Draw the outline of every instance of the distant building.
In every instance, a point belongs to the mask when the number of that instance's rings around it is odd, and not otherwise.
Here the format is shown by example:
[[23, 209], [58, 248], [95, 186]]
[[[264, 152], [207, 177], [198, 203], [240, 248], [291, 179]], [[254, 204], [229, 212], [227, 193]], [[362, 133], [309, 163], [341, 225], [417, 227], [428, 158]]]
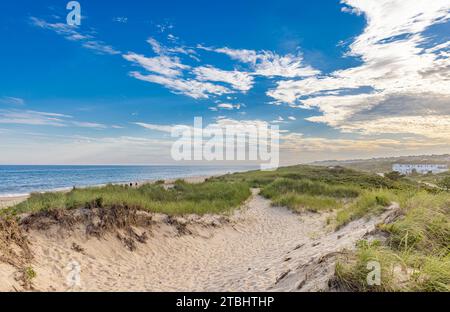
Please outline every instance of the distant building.
[[439, 164], [394, 164], [392, 170], [407, 175], [414, 173], [423, 174], [427, 174], [429, 173], [436, 174], [448, 171], [448, 167], [447, 165]]

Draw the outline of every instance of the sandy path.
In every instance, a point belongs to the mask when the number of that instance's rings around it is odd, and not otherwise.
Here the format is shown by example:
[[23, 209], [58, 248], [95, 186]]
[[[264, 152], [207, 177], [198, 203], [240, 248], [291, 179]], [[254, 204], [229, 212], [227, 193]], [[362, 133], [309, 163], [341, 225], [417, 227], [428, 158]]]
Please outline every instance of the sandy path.
[[[38, 233], [30, 233], [35, 259], [34, 267], [37, 273], [35, 284], [37, 290], [67, 290], [67, 277], [74, 268], [69, 264], [74, 261], [80, 264], [81, 276], [80, 285], [72, 290], [81, 291], [239, 291], [298, 290], [298, 283], [307, 284], [305, 290], [321, 290], [327, 274], [318, 275], [318, 281], [302, 281], [306, 266], [317, 260], [322, 256], [346, 247], [351, 249], [355, 242], [374, 226], [376, 220], [370, 221], [362, 220], [353, 223], [338, 232], [331, 231], [326, 225], [327, 215], [311, 214], [297, 215], [285, 208], [271, 207], [269, 201], [256, 194], [256, 189], [253, 197], [244, 208], [231, 217], [234, 222], [214, 229], [192, 228], [194, 235], [175, 235], [171, 229], [163, 225], [152, 229], [153, 236], [143, 245], [133, 252], [126, 250], [113, 234], [101, 239], [86, 239], [83, 235], [75, 233], [69, 238], [57, 238], [53, 235]], [[85, 248], [83, 253], [74, 252], [71, 247], [74, 242]]]

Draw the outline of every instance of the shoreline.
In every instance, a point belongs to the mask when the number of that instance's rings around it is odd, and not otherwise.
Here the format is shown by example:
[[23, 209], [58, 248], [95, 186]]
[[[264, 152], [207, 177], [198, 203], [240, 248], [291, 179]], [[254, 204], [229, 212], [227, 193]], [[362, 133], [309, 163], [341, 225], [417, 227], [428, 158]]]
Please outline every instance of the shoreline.
[[[0, 209], [4, 209], [21, 203], [27, 200], [33, 192], [32, 193], [20, 195], [15, 195], [11, 196], [7, 195], [0, 195]], [[224, 174], [214, 174], [212, 175], [201, 175], [197, 176], [177, 177], [166, 179], [164, 179], [164, 184], [167, 185], [173, 184], [177, 180], [182, 179], [189, 183], [203, 183], [206, 179], [219, 176]], [[80, 189], [87, 188], [97, 188], [103, 187], [109, 184], [118, 185], [127, 185], [132, 183], [134, 187], [137, 183], [138, 188], [143, 185], [151, 184], [163, 179], [148, 179], [150, 180], [127, 182], [107, 183], [95, 185], [91, 185], [76, 187]], [[52, 190], [37, 192], [42, 194], [49, 193], [59, 192], [66, 193], [71, 191], [73, 187], [69, 187], [65, 188], [60, 188]]]

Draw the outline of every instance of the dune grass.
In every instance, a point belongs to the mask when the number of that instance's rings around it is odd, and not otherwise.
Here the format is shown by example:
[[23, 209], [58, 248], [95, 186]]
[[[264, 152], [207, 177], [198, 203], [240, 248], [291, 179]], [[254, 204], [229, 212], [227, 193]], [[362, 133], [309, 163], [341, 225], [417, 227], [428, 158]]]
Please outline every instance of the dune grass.
[[275, 206], [281, 206], [289, 208], [296, 212], [302, 212], [306, 211], [313, 212], [329, 211], [338, 208], [342, 206], [342, 202], [337, 199], [332, 197], [320, 196], [315, 196], [293, 193], [287, 193], [277, 197], [271, 202]]
[[[343, 225], [364, 215], [381, 211], [386, 202], [382, 202], [387, 197], [391, 198], [394, 193], [417, 191], [418, 183], [405, 179], [392, 180], [378, 175], [365, 172], [361, 172], [341, 167], [326, 167], [299, 165], [298, 166], [284, 167], [274, 171], [253, 171], [241, 173], [230, 174], [214, 178], [215, 181], [236, 181], [249, 183], [253, 187], [261, 188], [261, 195], [271, 200], [274, 206], [285, 206], [296, 211], [320, 211], [336, 209], [340, 210], [338, 224]], [[378, 192], [378, 195], [370, 196], [370, 192]], [[374, 205], [373, 200], [378, 200]]]
[[298, 180], [284, 178], [280, 178], [269, 184], [264, 187], [261, 194], [267, 198], [273, 198], [281, 194], [292, 193], [305, 194], [315, 196], [325, 196], [339, 198], [353, 198], [358, 196], [360, 191], [357, 187], [349, 186], [333, 185], [304, 179]]
[[331, 168], [315, 166], [301, 165], [295, 166], [283, 167], [273, 171], [253, 171], [230, 174], [214, 178], [215, 180], [226, 181], [243, 181], [247, 182], [254, 187], [263, 187], [273, 182], [278, 179], [282, 178], [294, 180], [307, 180], [315, 182], [319, 182], [332, 185], [355, 186], [362, 188], [406, 188], [410, 187], [412, 182], [407, 180], [395, 181], [381, 177], [375, 174], [367, 173], [341, 167], [335, 167]]
[[124, 205], [138, 209], [174, 215], [195, 213], [200, 215], [208, 213], [225, 213], [241, 205], [251, 194], [248, 184], [241, 182], [232, 183], [218, 182], [207, 182], [199, 184], [190, 184], [180, 180], [175, 182], [173, 188], [166, 189], [161, 183], [144, 185], [138, 188], [133, 188], [117, 185], [110, 185], [103, 187], [97, 187], [81, 189], [75, 189], [67, 193], [55, 192], [57, 193], [32, 194], [27, 201], [6, 210], [2, 213], [13, 215], [58, 209], [71, 209], [95, 207], [107, 207], [113, 205]]
[[354, 220], [367, 216], [379, 214], [385, 210], [389, 206], [398, 198], [392, 191], [388, 190], [378, 189], [380, 190], [366, 190], [354, 201], [348, 205], [347, 205], [338, 211], [336, 217], [336, 227], [339, 228], [345, 225]]
[[[348, 290], [362, 291], [450, 291], [450, 195], [447, 191], [439, 194], [430, 194], [426, 192], [421, 192], [402, 201], [403, 217], [391, 224], [383, 225], [379, 227], [388, 237], [386, 243], [361, 241], [355, 254], [351, 255], [351, 259], [346, 259], [338, 263], [336, 267], [336, 277], [339, 284]], [[368, 261], [378, 261], [381, 266], [381, 286], [368, 286], [366, 279], [368, 274], [367, 265]]]

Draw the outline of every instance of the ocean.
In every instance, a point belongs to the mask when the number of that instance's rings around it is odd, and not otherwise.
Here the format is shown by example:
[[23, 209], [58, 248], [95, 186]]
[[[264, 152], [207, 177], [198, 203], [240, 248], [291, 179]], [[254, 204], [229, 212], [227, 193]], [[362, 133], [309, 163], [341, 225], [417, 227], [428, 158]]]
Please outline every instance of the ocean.
[[205, 176], [256, 169], [256, 167], [242, 166], [236, 166], [234, 167], [226, 166], [118, 166], [0, 166], [0, 197], [10, 197], [24, 195], [34, 192], [42, 192], [69, 189], [73, 187], [78, 187], [95, 186], [110, 183], [124, 183], [137, 182], [149, 180], [184, 178], [196, 176]]

